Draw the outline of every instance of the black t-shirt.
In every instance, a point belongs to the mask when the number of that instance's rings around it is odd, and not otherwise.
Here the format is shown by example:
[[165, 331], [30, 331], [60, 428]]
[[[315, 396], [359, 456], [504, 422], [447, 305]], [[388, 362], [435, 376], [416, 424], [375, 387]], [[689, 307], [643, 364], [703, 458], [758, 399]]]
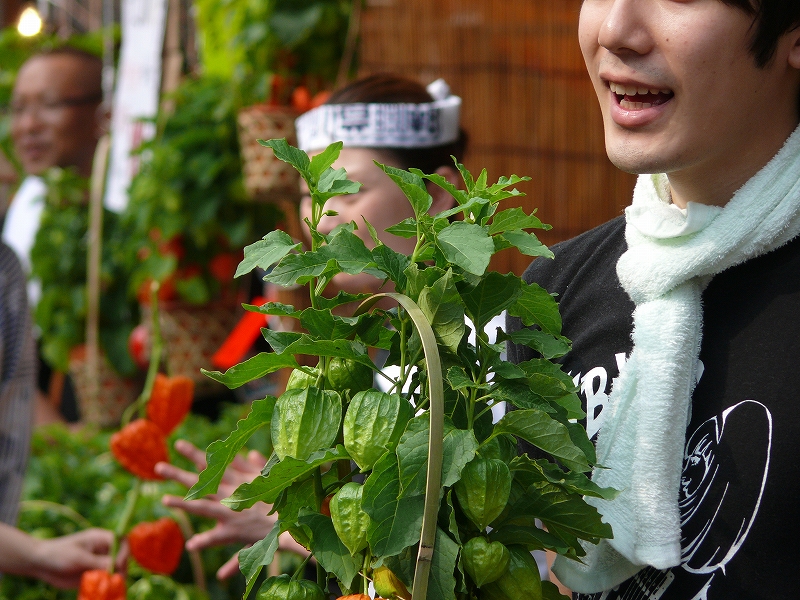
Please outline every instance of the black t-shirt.
[[[703, 294], [704, 325], [701, 350], [702, 374], [692, 398], [692, 414], [687, 432], [680, 494], [683, 564], [663, 573], [649, 567], [609, 593], [575, 596], [582, 599], [725, 600], [800, 598], [800, 570], [797, 565], [800, 536], [800, 419], [796, 410], [800, 409], [800, 237], [785, 246], [715, 276]], [[616, 261], [626, 249], [623, 218], [618, 218], [572, 240], [554, 246], [555, 260], [535, 259], [524, 277], [557, 294], [564, 323], [563, 333], [574, 342], [571, 352], [560, 361], [578, 384], [587, 415], [586, 428], [593, 439], [602, 423], [602, 409], [620, 366], [630, 353], [633, 303], [621, 287], [616, 274]], [[534, 357], [530, 348], [510, 345], [508, 358], [517, 363]], [[512, 317], [508, 328], [518, 329], [522, 324]]]

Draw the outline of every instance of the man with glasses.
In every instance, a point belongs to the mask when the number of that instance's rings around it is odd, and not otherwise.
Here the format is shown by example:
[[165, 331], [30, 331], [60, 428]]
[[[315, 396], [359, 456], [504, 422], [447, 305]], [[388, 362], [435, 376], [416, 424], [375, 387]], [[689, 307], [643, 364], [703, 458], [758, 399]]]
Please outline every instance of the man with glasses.
[[[11, 99], [11, 134], [16, 153], [27, 175], [13, 199], [3, 221], [2, 241], [18, 255], [25, 272], [30, 273], [30, 253], [37, 233], [44, 204], [45, 185], [40, 176], [53, 167], [71, 168], [84, 177], [90, 176], [96, 144], [103, 133], [103, 126], [106, 116], [102, 111], [102, 60], [95, 55], [70, 47], [63, 47], [36, 54], [24, 63], [18, 73]], [[37, 422], [65, 419], [72, 421], [78, 418], [71, 389], [67, 383], [59, 415], [42, 397], [37, 404]], [[39, 283], [31, 280], [28, 284], [29, 303], [35, 307], [39, 297]], [[49, 368], [40, 360], [40, 386], [45, 392], [49, 385]]]

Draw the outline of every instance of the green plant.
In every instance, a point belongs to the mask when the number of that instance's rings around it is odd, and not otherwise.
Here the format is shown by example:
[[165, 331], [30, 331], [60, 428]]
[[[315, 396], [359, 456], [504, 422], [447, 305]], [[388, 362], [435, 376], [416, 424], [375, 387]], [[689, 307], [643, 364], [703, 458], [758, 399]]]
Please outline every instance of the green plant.
[[[202, 62], [206, 73], [231, 81], [241, 106], [267, 101], [279, 104], [289, 104], [289, 97], [295, 85], [304, 84], [312, 93], [331, 87], [336, 78], [344, 50], [351, 8], [350, 0], [223, 0], [200, 0], [196, 3], [198, 26], [201, 40]], [[273, 86], [275, 75], [285, 81], [286, 85]]]
[[[272, 503], [280, 518], [270, 535], [238, 555], [250, 587], [263, 566], [271, 562], [280, 532], [287, 531], [317, 559], [319, 587], [326, 589], [332, 577], [344, 593], [366, 592], [368, 579], [391, 596], [404, 597], [408, 587], [415, 599], [520, 598], [559, 598], [555, 585], [541, 582], [529, 550], [546, 548], [577, 560], [584, 552], [580, 540], [596, 543], [612, 533], [582, 496], [614, 497], [614, 490], [599, 488], [586, 476], [596, 462], [593, 446], [577, 420], [584, 417], [573, 380], [550, 360], [568, 352], [556, 301], [547, 291], [516, 276], [487, 271], [493, 253], [513, 246], [529, 256], [553, 256], [529, 230], [548, 227], [516, 207], [500, 210], [498, 202], [521, 195], [513, 186], [524, 179], [514, 175], [489, 185], [485, 170], [476, 179], [458, 162], [466, 190], [458, 189], [440, 176], [377, 165], [399, 185], [413, 206], [414, 215], [386, 231], [416, 241], [412, 255], [401, 255], [382, 243], [368, 222], [375, 248], [370, 251], [354, 233], [355, 222], [323, 235], [317, 228], [330, 197], [357, 192], [359, 184], [349, 181], [344, 170], [331, 168], [343, 145], [336, 143], [312, 158], [281, 140], [262, 142], [302, 174], [312, 198], [311, 249], [305, 252], [286, 234], [276, 230], [246, 249], [237, 276], [259, 267], [268, 270], [266, 280], [278, 285], [308, 285], [312, 307], [304, 310], [273, 302], [248, 310], [297, 319], [305, 332], [263, 331], [274, 352], [260, 354], [225, 372], [208, 372], [209, 377], [234, 387], [282, 367], [308, 370], [307, 385], [254, 403], [251, 412], [230, 436], [209, 446], [206, 468], [186, 498], [196, 498], [215, 491], [229, 460], [254, 430], [268, 429], [274, 450], [260, 477], [240, 487], [223, 503], [238, 510], [260, 501]], [[331, 384], [329, 369], [335, 358], [364, 364], [389, 381], [390, 393], [374, 390], [358, 393]], [[392, 283], [395, 291], [370, 296], [341, 293], [330, 299], [323, 294], [333, 276], [339, 273], [368, 273]], [[484, 327], [503, 310], [538, 328], [508, 335], [500, 331], [494, 344]], [[534, 347], [542, 357], [515, 366], [501, 360], [502, 342], [508, 339]], [[432, 216], [426, 182], [443, 187], [456, 199], [457, 207]], [[515, 435], [551, 455], [552, 461], [515, 455]], [[371, 361], [371, 347], [388, 353], [386, 364], [399, 367], [399, 377], [391, 378]], [[297, 366], [295, 354], [319, 355], [317, 370]], [[493, 423], [491, 408], [502, 401], [515, 408]], [[341, 316], [336, 309], [357, 299], [363, 302], [353, 316]], [[370, 310], [381, 297], [395, 300], [399, 308]], [[267, 598], [276, 582], [267, 580], [260, 590]], [[331, 493], [330, 518], [322, 512], [323, 502]]]
[[132, 291], [144, 290], [141, 300], [147, 300], [147, 280], [162, 281], [162, 300], [178, 298], [191, 303], [202, 304], [235, 292], [231, 277], [245, 245], [257, 239], [258, 233], [273, 228], [278, 215], [273, 205], [249, 202], [243, 187], [235, 115], [227, 84], [214, 76], [187, 80], [173, 93], [174, 112], [159, 115], [159, 131], [154, 139], [143, 144], [140, 152], [142, 162], [140, 170], [131, 183], [129, 203], [122, 217], [127, 237], [125, 265], [129, 270]]
[[[35, 308], [34, 319], [41, 333], [42, 356], [51, 366], [63, 372], [68, 372], [70, 352], [85, 341], [87, 309], [87, 289], [88, 198], [89, 182], [69, 169], [52, 168], [45, 173], [44, 178], [47, 188], [40, 224], [31, 253], [31, 276], [41, 282], [41, 296]], [[100, 343], [110, 363], [119, 374], [128, 375], [135, 373], [136, 367], [128, 351], [127, 343], [130, 332], [139, 320], [137, 304], [129, 299], [127, 286], [128, 276], [119, 256], [125, 241], [118, 215], [108, 210], [104, 210], [104, 220], [99, 321]]]

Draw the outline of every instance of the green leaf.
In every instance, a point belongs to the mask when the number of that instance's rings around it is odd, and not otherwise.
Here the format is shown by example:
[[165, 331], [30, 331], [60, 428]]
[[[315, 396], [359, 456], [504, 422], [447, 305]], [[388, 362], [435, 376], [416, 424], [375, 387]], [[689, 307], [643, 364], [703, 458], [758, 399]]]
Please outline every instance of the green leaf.
[[511, 246], [515, 247], [521, 253], [528, 256], [554, 258], [554, 255], [534, 234], [520, 230], [511, 230], [495, 236], [495, 240], [503, 240]]
[[570, 341], [566, 338], [562, 336], [554, 336], [535, 329], [524, 328], [510, 333], [498, 336], [498, 341], [509, 340], [516, 344], [520, 344], [528, 346], [540, 354], [543, 358], [550, 359], [561, 357], [567, 353], [571, 347]]
[[310, 335], [326, 339], [341, 339], [350, 337], [357, 329], [362, 317], [346, 317], [332, 314], [329, 310], [319, 310], [310, 308], [303, 311], [300, 316], [300, 324]]
[[286, 232], [279, 230], [273, 230], [262, 239], [244, 248], [244, 258], [238, 266], [234, 277], [239, 277], [251, 271], [257, 267], [267, 270], [274, 264], [278, 262], [288, 254], [303, 245], [295, 242]]
[[292, 146], [284, 139], [257, 140], [260, 145], [271, 148], [278, 159], [292, 165], [306, 180], [310, 179], [310, 161], [308, 155], [301, 150]]
[[[286, 353], [324, 356], [350, 359], [368, 366], [374, 370], [378, 369], [370, 359], [363, 344], [350, 340], [320, 340], [306, 334], [302, 334], [281, 350]], [[271, 336], [267, 341], [271, 341]]]
[[281, 492], [295, 482], [307, 476], [324, 464], [336, 460], [349, 460], [349, 456], [343, 446], [338, 445], [333, 449], [328, 449], [315, 452], [305, 460], [288, 457], [273, 466], [268, 475], [256, 477], [252, 482], [240, 485], [231, 496], [222, 500], [222, 504], [238, 511], [248, 508], [260, 500], [270, 504], [274, 503]]
[[410, 172], [376, 162], [376, 165], [384, 171], [400, 188], [409, 200], [417, 218], [421, 215], [426, 214], [432, 205], [432, 199], [426, 188], [424, 181], [420, 176]]
[[508, 315], [520, 317], [525, 326], [539, 325], [543, 331], [557, 337], [561, 334], [562, 321], [556, 301], [548, 292], [536, 284], [522, 285], [522, 293], [508, 310]]
[[266, 425], [270, 424], [276, 399], [272, 397], [268, 397], [262, 400], [257, 400], [252, 403], [250, 413], [243, 419], [238, 421], [236, 429], [227, 438], [213, 442], [208, 446], [206, 457], [207, 466], [199, 475], [198, 480], [187, 492], [185, 500], [197, 499], [216, 492], [225, 470], [254, 432]]
[[512, 526], [503, 526], [499, 528], [494, 528], [489, 534], [489, 540], [500, 542], [506, 545], [518, 544], [526, 547], [529, 551], [538, 550], [551, 550], [560, 554], [569, 554], [572, 550], [571, 546], [567, 544], [559, 538], [536, 526], [518, 525]]
[[455, 590], [456, 582], [454, 574], [456, 567], [460, 546], [447, 535], [442, 529], [437, 527], [435, 538], [435, 549], [431, 560], [430, 575], [427, 593], [427, 600], [452, 600], [455, 596]]
[[466, 330], [466, 325], [464, 319], [464, 307], [454, 281], [452, 271], [449, 270], [431, 286], [423, 289], [419, 296], [418, 305], [428, 320], [435, 334], [438, 343], [456, 353]]
[[533, 228], [540, 229], [544, 227], [542, 223], [537, 217], [532, 214], [528, 215], [519, 207], [514, 207], [499, 212], [495, 214], [489, 226], [489, 231], [490, 235], [494, 235], [508, 231], [529, 229]]
[[268, 566], [272, 562], [274, 555], [278, 548], [278, 539], [281, 532], [281, 521], [276, 521], [270, 532], [265, 538], [249, 547], [240, 551], [238, 555], [240, 570], [246, 579], [246, 589], [242, 598], [247, 598], [260, 573], [264, 566]]
[[528, 476], [532, 475], [533, 479], [526, 479], [529, 485], [536, 482], [546, 481], [562, 488], [567, 492], [575, 493], [584, 496], [589, 496], [611, 500], [617, 497], [619, 492], [612, 488], [604, 488], [599, 486], [583, 473], [571, 471], [565, 472], [558, 466], [544, 459], [533, 460], [526, 455], [514, 457], [509, 465], [511, 470], [516, 473], [522, 471]]
[[413, 218], [409, 217], [397, 224], [386, 228], [385, 231], [393, 235], [404, 238], [411, 238], [417, 236], [417, 220]]
[[482, 331], [484, 327], [492, 318], [505, 310], [514, 303], [521, 292], [521, 281], [519, 277], [512, 273], [504, 275], [494, 272], [490, 272], [474, 287], [467, 291], [462, 290], [461, 296], [469, 316], [478, 331]]
[[555, 535], [555, 529], [561, 529], [580, 538], [596, 543], [602, 538], [612, 538], [611, 526], [603, 522], [598, 511], [577, 494], [569, 494], [553, 484], [543, 482], [532, 485], [514, 503], [502, 521], [495, 523], [496, 528], [507, 527], [531, 526], [535, 524], [534, 517], [539, 518], [549, 531]]
[[286, 354], [287, 348], [300, 339], [304, 335], [298, 332], [288, 331], [277, 331], [270, 329], [262, 328], [262, 334], [264, 338], [268, 343], [276, 354]]
[[334, 528], [331, 518], [316, 512], [304, 511], [298, 517], [299, 524], [305, 528], [310, 535], [311, 543], [311, 551], [314, 557], [326, 572], [333, 573], [346, 587], [350, 588], [361, 566], [351, 555], [349, 551], [339, 538]]
[[290, 254], [284, 257], [278, 265], [265, 277], [266, 281], [285, 287], [297, 284], [304, 285], [327, 270], [336, 268], [336, 263], [323, 248], [316, 252], [307, 252], [300, 254]]
[[574, 444], [565, 425], [555, 420], [543, 411], [535, 408], [510, 411], [496, 424], [493, 435], [507, 433], [519, 437], [550, 454], [570, 469], [581, 472], [588, 472], [591, 468], [583, 451]]
[[436, 245], [449, 262], [460, 267], [468, 272], [479, 276], [484, 274], [494, 252], [494, 243], [485, 228], [478, 225], [460, 221], [456, 221], [448, 226], [439, 233], [436, 240]]
[[284, 368], [296, 368], [298, 364], [292, 355], [278, 354], [271, 352], [263, 352], [243, 362], [230, 368], [225, 372], [201, 370], [204, 375], [216, 381], [225, 385], [230, 389], [235, 389], [247, 383]]
[[432, 182], [446, 191], [456, 200], [457, 204], [462, 205], [466, 203], [469, 200], [468, 195], [465, 191], [460, 189], [438, 173], [428, 174], [423, 173], [421, 170], [414, 168], [409, 168], [410, 172]]
[[361, 239], [346, 229], [340, 229], [337, 234], [333, 236], [329, 244], [322, 247], [316, 251], [310, 251], [300, 254], [288, 254], [264, 279], [278, 285], [285, 286], [308, 283], [312, 279], [325, 273], [334, 274], [342, 271], [352, 275], [359, 274], [370, 267], [374, 267], [371, 253], [366, 247]]
[[328, 168], [319, 179], [317, 190], [312, 190], [312, 195], [315, 196], [315, 201], [329, 198], [334, 196], [357, 193], [361, 187], [361, 183], [350, 181], [347, 177], [346, 172], [344, 168], [336, 169]]
[[344, 142], [338, 141], [331, 144], [323, 151], [311, 157], [309, 171], [314, 179], [318, 180], [327, 169], [331, 167], [334, 162], [338, 159]]
[[[411, 420], [401, 438], [396, 450], [398, 461], [401, 497], [412, 496], [424, 493], [425, 489], [428, 459], [429, 427], [430, 420], [427, 412]], [[455, 428], [451, 422], [445, 419], [442, 460], [442, 487], [452, 486], [461, 477], [462, 468], [474, 458], [479, 444], [472, 431]]]
[[377, 463], [364, 485], [362, 502], [364, 510], [370, 517], [371, 521], [368, 531], [368, 538], [373, 555], [380, 556], [393, 556], [419, 541], [420, 537], [425, 495], [407, 496], [400, 499], [400, 483], [397, 455], [388, 451]]
[[475, 388], [479, 386], [467, 374], [463, 367], [459, 366], [451, 366], [446, 373], [446, 379], [453, 390]]
[[410, 263], [410, 259], [405, 255], [395, 251], [385, 244], [382, 244], [375, 247], [372, 251], [372, 258], [378, 268], [385, 273], [389, 279], [395, 283], [397, 289], [402, 290], [406, 288], [406, 277], [404, 272]]

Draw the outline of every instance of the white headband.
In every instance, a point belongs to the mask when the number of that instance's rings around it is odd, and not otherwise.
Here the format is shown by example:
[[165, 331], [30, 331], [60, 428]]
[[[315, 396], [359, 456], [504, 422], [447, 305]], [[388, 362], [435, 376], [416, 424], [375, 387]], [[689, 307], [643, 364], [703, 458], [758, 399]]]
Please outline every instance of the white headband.
[[303, 114], [295, 122], [299, 148], [305, 151], [320, 150], [337, 141], [342, 141], [347, 147], [398, 148], [417, 148], [439, 146], [455, 141], [459, 136], [459, 121], [461, 98], [450, 94], [450, 90], [444, 80], [438, 79], [426, 87], [434, 98], [434, 102], [418, 104], [410, 103], [381, 103], [325, 104]]

